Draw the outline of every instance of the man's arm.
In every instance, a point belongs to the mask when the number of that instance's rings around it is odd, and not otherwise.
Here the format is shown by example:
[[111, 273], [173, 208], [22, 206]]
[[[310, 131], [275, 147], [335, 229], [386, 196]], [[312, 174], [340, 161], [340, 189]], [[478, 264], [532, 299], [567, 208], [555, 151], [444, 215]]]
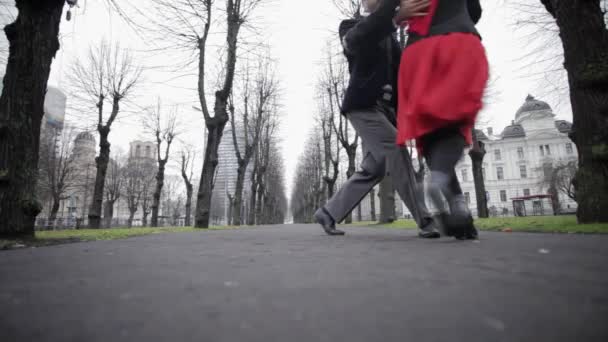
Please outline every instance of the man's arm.
[[373, 13], [357, 22], [352, 20], [345, 20], [340, 24], [339, 33], [345, 51], [349, 53], [354, 53], [366, 48], [373, 47], [390, 34], [395, 31], [395, 26], [393, 22], [396, 7], [399, 5], [399, 0], [384, 0], [379, 8]]
[[481, 17], [482, 13], [482, 8], [481, 8], [479, 0], [468, 0], [467, 3], [469, 15], [474, 23], [477, 24]]

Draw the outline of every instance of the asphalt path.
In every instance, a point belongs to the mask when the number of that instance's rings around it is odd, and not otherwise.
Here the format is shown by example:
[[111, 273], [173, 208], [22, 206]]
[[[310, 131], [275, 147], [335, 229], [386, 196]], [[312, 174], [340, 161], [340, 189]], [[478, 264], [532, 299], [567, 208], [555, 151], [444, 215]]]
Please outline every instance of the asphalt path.
[[531, 341], [608, 341], [608, 236], [499, 233], [483, 233], [479, 242], [444, 239], [430, 241], [417, 238], [414, 231], [352, 227], [344, 237], [326, 237], [319, 227], [308, 225], [288, 225], [235, 230], [155, 235], [122, 240], [71, 244], [0, 252], [0, 341], [201, 341], [205, 342], [276, 341], [296, 342], [327, 341], [417, 341]]

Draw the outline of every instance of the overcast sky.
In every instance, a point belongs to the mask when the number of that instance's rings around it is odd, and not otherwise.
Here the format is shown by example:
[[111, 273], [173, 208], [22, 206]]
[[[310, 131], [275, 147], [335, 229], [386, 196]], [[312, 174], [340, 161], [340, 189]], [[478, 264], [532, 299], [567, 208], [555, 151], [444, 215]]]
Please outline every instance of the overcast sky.
[[[259, 29], [255, 34], [245, 32], [242, 41], [258, 40], [267, 43], [277, 64], [276, 71], [281, 83], [282, 91], [283, 115], [281, 132], [288, 184], [293, 174], [297, 160], [312, 126], [317, 106], [315, 102], [315, 84], [323, 55], [323, 47], [329, 39], [335, 39], [335, 33], [341, 17], [330, 0], [272, 0], [258, 10], [255, 20]], [[546, 77], [546, 70], [555, 69], [555, 65], [539, 62], [528, 54], [535, 48], [526, 30], [517, 29], [518, 12], [512, 9], [514, 0], [482, 0], [483, 16], [478, 27], [488, 54], [493, 80], [492, 95], [483, 112], [483, 121], [499, 132], [514, 119], [515, 113], [529, 92], [543, 98], [552, 105], [558, 118], [572, 120], [569, 104], [562, 94], [553, 94], [546, 81], [554, 82], [555, 77]], [[53, 64], [49, 84], [68, 90], [70, 66], [77, 57], [85, 55], [90, 45], [97, 43], [103, 38], [134, 50], [138, 59], [148, 66], [172, 65], [176, 55], [167, 52], [154, 54], [149, 52], [152, 43], [147, 41], [108, 8], [103, 0], [80, 1], [80, 8], [75, 9], [72, 21], [63, 21], [61, 28], [61, 49]], [[113, 127], [110, 139], [114, 147], [119, 146], [126, 151], [131, 140], [146, 139], [137, 112], [152, 104], [160, 96], [165, 104], [178, 104], [184, 126], [183, 142], [202, 147], [203, 119], [191, 106], [198, 105], [195, 89], [196, 78], [182, 75], [188, 71], [171, 72], [156, 69], [145, 72], [145, 79], [132, 101], [129, 110]], [[88, 113], [78, 113], [69, 108], [67, 118], [81, 126], [95, 124], [95, 116]], [[217, 29], [212, 43], [220, 45], [225, 37]], [[138, 5], [137, 10], [146, 11], [147, 0], [130, 1]], [[516, 0], [538, 5], [539, 0]], [[216, 18], [224, 13], [215, 10]], [[214, 51], [208, 58], [217, 59]], [[126, 7], [127, 12], [134, 9]]]

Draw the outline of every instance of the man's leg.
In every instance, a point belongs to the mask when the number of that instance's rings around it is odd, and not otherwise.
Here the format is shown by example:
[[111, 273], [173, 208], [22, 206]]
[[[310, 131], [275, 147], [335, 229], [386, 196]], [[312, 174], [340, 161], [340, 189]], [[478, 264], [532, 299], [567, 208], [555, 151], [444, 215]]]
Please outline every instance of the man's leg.
[[[364, 150], [364, 157], [360, 165], [360, 169], [353, 174], [325, 205], [324, 209], [329, 213], [336, 223], [341, 222], [361, 201], [371, 190], [375, 186], [382, 180], [385, 174], [385, 164], [384, 160], [377, 161], [371, 152]], [[362, 139], [365, 145], [368, 144]]]
[[[421, 190], [417, 188], [410, 161], [410, 169], [409, 174], [404, 159], [395, 157], [398, 150], [396, 143], [396, 129], [386, 118], [383, 112], [378, 109], [366, 111], [358, 111], [349, 113], [347, 117], [361, 138], [368, 151], [362, 163], [362, 170], [349, 179], [333, 198], [329, 200], [325, 208], [336, 222], [340, 222], [371, 190], [384, 176], [386, 171], [385, 167], [387, 158], [394, 159], [391, 164], [397, 189], [401, 197], [421, 228], [425, 225], [426, 221], [432, 222], [421, 195]], [[430, 237], [438, 237], [438, 233], [433, 231]]]
[[387, 119], [381, 109], [377, 109], [373, 115], [363, 115], [357, 112], [351, 114], [351, 122], [372, 154], [377, 159], [382, 159], [386, 160], [388, 172], [392, 175], [394, 184], [397, 191], [421, 229], [432, 221], [431, 216], [428, 211], [424, 202], [423, 188], [417, 185], [414, 172], [408, 152], [399, 148], [396, 144], [396, 129]]

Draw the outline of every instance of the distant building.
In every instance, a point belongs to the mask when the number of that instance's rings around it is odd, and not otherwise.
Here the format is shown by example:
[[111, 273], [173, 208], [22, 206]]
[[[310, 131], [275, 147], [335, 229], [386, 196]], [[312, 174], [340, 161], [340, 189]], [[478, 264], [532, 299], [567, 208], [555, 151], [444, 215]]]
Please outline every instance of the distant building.
[[150, 159], [156, 162], [157, 157], [156, 152], [156, 143], [149, 141], [141, 141], [137, 140], [130, 143], [129, 155], [128, 158], [130, 159], [137, 158], [146, 159]]
[[[238, 172], [238, 161], [235, 150], [232, 134], [232, 128], [227, 125], [218, 149], [218, 156], [219, 160], [212, 197], [211, 208], [211, 223], [220, 225], [227, 224], [230, 202], [228, 194], [233, 196], [235, 191]], [[243, 193], [243, 207], [241, 208], [242, 216], [246, 218], [249, 211], [248, 204], [251, 183], [250, 178], [251, 170], [253, 166], [253, 158], [246, 172]], [[245, 142], [244, 136], [237, 136], [241, 152], [244, 148]], [[238, 130], [239, 133], [244, 130]]]
[[[488, 205], [491, 215], [519, 215], [523, 214], [513, 201], [519, 199], [532, 202], [525, 215], [553, 214], [550, 200], [543, 199], [548, 193], [549, 173], [558, 165], [578, 161], [576, 146], [568, 137], [572, 124], [566, 121], [555, 119], [555, 114], [547, 103], [528, 96], [516, 115], [511, 125], [506, 127], [500, 135], [494, 135], [491, 129], [481, 139], [485, 144], [486, 154], [483, 165]], [[470, 158], [467, 156], [458, 166], [457, 173], [471, 208], [476, 208], [476, 199]], [[575, 212], [578, 204], [563, 193], [559, 193], [560, 212]]]
[[[52, 86], [47, 86], [47, 92], [44, 103], [44, 115], [41, 126], [41, 133], [46, 129], [52, 128], [60, 132], [64, 125], [67, 97], [60, 89]], [[4, 84], [3, 83], [3, 75], [0, 79], [0, 94], [2, 93]]]
[[95, 162], [96, 152], [96, 139], [92, 133], [86, 131], [78, 134], [75, 139], [72, 156], [75, 167], [75, 172], [71, 181], [72, 185], [67, 190], [67, 198], [62, 203], [58, 217], [64, 221], [59, 225], [73, 226], [86, 224], [89, 208], [93, 194], [96, 174], [96, 166]]

